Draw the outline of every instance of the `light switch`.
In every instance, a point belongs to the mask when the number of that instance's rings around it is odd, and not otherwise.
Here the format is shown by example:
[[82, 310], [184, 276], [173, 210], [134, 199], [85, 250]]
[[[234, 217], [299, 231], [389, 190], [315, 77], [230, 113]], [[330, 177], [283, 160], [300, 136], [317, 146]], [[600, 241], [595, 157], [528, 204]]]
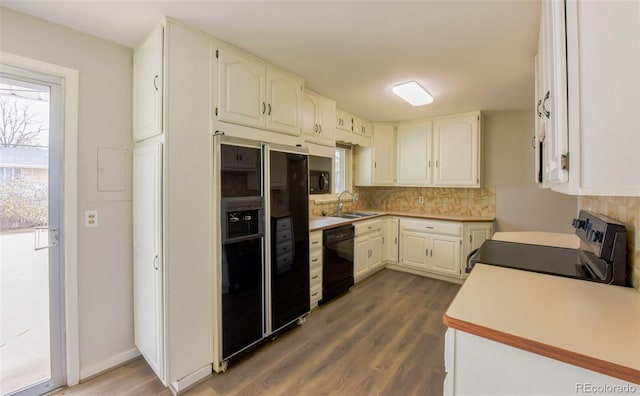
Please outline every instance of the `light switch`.
[[90, 211], [85, 211], [85, 226], [86, 228], [97, 227], [98, 225], [98, 212], [94, 210]]

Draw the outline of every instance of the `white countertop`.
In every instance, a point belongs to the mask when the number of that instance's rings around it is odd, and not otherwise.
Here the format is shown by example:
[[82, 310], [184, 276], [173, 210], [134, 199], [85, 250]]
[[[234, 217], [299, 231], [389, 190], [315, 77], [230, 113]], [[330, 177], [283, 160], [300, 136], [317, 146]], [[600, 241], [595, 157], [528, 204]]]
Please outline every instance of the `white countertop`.
[[359, 213], [375, 213], [375, 215], [356, 219], [346, 219], [328, 216], [311, 218], [309, 225], [310, 231], [317, 231], [345, 224], [372, 219], [377, 217], [388, 216], [408, 217], [412, 218], [462, 222], [491, 222], [496, 219], [492, 217], [477, 217], [453, 215], [437, 215], [407, 212], [387, 211], [367, 210], [358, 210]]
[[563, 248], [576, 249], [580, 249], [580, 240], [578, 236], [574, 234], [562, 233], [540, 232], [532, 231], [526, 232], [497, 232], [492, 236], [492, 240], [512, 242], [547, 246]]
[[477, 264], [442, 318], [447, 326], [618, 378], [640, 384], [640, 293], [634, 289], [487, 265]]

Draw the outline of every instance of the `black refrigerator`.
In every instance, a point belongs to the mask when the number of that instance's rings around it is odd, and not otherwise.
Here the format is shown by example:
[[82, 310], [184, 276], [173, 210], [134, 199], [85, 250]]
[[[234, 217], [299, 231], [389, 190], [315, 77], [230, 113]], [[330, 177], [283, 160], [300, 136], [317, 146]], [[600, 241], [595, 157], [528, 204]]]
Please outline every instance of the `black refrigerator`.
[[218, 275], [214, 291], [217, 325], [219, 358], [225, 367], [228, 359], [306, 316], [309, 311], [308, 153], [305, 148], [277, 145], [217, 135], [214, 139], [214, 177], [219, 175], [219, 183], [214, 183], [219, 204], [219, 253], [215, 270]]

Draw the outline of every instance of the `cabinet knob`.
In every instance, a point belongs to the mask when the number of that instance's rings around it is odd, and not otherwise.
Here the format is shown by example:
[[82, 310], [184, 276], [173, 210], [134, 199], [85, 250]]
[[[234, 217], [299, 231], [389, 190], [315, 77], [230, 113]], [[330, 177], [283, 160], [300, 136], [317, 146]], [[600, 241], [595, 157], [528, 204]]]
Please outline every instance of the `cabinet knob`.
[[265, 114], [266, 110], [266, 105], [263, 101], [262, 106], [262, 114]]
[[154, 79], [153, 81], [155, 90], [158, 91], [159, 89], [158, 83], [159, 77], [159, 75], [155, 75]]
[[271, 104], [268, 104], [268, 113], [266, 114], [271, 115]]

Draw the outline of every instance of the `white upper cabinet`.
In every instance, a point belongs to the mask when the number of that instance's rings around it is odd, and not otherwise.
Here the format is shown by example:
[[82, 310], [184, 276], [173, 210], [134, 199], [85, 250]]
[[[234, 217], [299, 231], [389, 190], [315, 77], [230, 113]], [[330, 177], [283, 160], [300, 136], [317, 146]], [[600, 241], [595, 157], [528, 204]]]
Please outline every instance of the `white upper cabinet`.
[[430, 120], [399, 125], [396, 132], [397, 148], [397, 185], [409, 185], [447, 187], [480, 187], [480, 165], [481, 161], [480, 140], [480, 112], [469, 113], [437, 118]]
[[540, 48], [542, 53], [540, 71], [542, 75], [540, 95], [541, 103], [540, 110], [542, 114], [545, 130], [543, 139], [546, 159], [545, 175], [550, 183], [563, 183], [568, 181], [568, 167], [567, 156], [568, 150], [567, 103], [566, 54], [565, 19], [565, 9], [563, 1], [551, 0], [544, 0], [542, 4], [541, 27], [540, 25], [542, 41]]
[[373, 135], [371, 147], [357, 146], [357, 161], [358, 159], [356, 184], [361, 186], [382, 185], [395, 185], [396, 171], [395, 153], [396, 149], [395, 126], [387, 124], [375, 124], [373, 127]]
[[219, 120], [258, 128], [267, 129], [296, 136], [300, 134], [302, 89], [303, 85], [302, 80], [273, 68], [269, 67], [242, 54], [225, 48], [220, 48], [215, 52], [218, 59], [218, 97], [217, 116]]
[[327, 146], [335, 146], [336, 118], [336, 102], [320, 95], [307, 91], [303, 93], [302, 106], [302, 131], [306, 141]]
[[369, 139], [372, 135], [372, 125], [364, 120], [356, 116], [353, 116], [353, 126], [352, 128], [353, 132], [357, 134], [362, 136], [369, 137]]
[[569, 179], [567, 183], [551, 185], [552, 190], [571, 194], [618, 196], [640, 196], [640, 121], [640, 1], [599, 2], [566, 0], [567, 79], [569, 142]]
[[217, 49], [219, 79], [218, 90], [218, 118], [223, 121], [258, 127], [264, 126], [266, 113], [265, 88], [266, 70], [264, 66], [232, 51], [224, 49]]
[[336, 109], [336, 128], [348, 132], [353, 132], [353, 116], [349, 113], [341, 109]]
[[164, 26], [158, 25], [151, 33], [149, 37], [134, 51], [133, 62], [134, 85], [133, 96], [133, 115], [134, 119], [133, 138], [135, 142], [163, 133], [162, 116], [163, 100], [163, 84], [164, 80], [163, 71]]
[[640, 196], [640, 158], [638, 154], [640, 147], [640, 89], [640, 5], [637, 1], [601, 2], [574, 0], [543, 0], [539, 37], [536, 109], [537, 120], [536, 137], [537, 151], [542, 141], [542, 150], [535, 153], [542, 167], [536, 170], [536, 179], [556, 191], [575, 195]]
[[397, 185], [408, 185], [429, 186], [433, 184], [431, 168], [432, 162], [432, 125], [431, 121], [420, 122], [400, 125], [397, 128]]
[[434, 172], [434, 185], [448, 187], [479, 187], [480, 183], [479, 177], [480, 165], [480, 140], [479, 125], [480, 117], [479, 112], [465, 116], [459, 116], [433, 120], [434, 154], [435, 165]]
[[301, 113], [302, 81], [291, 78], [291, 76], [275, 69], [267, 69], [267, 121], [266, 128], [270, 130], [293, 135], [300, 135]]
[[373, 148], [373, 184], [380, 185], [391, 185], [395, 183], [396, 172], [395, 149], [396, 144], [395, 129], [392, 125], [377, 125], [374, 127]]

